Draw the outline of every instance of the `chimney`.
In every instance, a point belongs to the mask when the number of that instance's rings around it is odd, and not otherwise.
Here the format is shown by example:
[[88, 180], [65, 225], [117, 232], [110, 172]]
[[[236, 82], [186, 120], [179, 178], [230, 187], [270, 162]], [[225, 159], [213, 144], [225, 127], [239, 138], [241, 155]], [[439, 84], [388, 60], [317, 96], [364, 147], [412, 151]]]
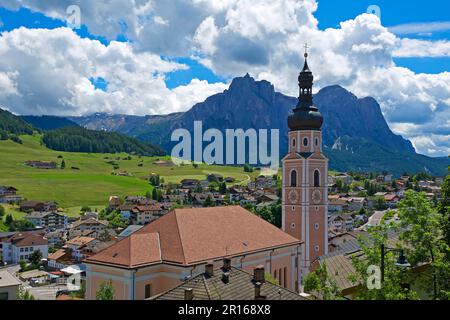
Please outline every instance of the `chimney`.
[[263, 284], [264, 282], [265, 284], [265, 269], [263, 265], [258, 265], [254, 270], [254, 282]]
[[225, 284], [229, 283], [229, 281], [230, 273], [228, 272], [224, 272], [222, 275], [222, 280]]
[[194, 298], [194, 292], [192, 288], [187, 288], [186, 290], [185, 288], [184, 295], [184, 300], [189, 301], [193, 300]]
[[223, 260], [223, 268], [222, 266], [223, 271], [229, 271], [231, 268], [231, 259], [225, 258]]
[[261, 295], [261, 291], [262, 283], [258, 282], [256, 282], [255, 285], [255, 300], [265, 300], [266, 298], [266, 296]]
[[212, 263], [208, 263], [207, 265], [206, 263], [205, 270], [205, 274], [209, 277], [213, 277], [214, 275], [214, 264]]

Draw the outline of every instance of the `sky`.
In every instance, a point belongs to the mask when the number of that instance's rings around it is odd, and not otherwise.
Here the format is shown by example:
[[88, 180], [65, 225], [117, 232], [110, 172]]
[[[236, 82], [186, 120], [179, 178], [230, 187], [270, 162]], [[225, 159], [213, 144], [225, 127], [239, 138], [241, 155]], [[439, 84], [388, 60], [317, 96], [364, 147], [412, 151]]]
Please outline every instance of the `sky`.
[[418, 152], [432, 156], [447, 156], [450, 152], [450, 14], [450, 2], [443, 0], [418, 1], [364, 0], [201, 0], [63, 0], [53, 1], [25, 0], [0, 0], [0, 107], [18, 114], [84, 115], [100, 112], [142, 115], [163, 114], [187, 110], [211, 95], [225, 90], [233, 78], [248, 73], [256, 79], [271, 81], [279, 92], [293, 96], [298, 93], [296, 78], [303, 61], [303, 46], [306, 41], [310, 47], [309, 64], [315, 75], [315, 90], [334, 84], [342, 85], [359, 97], [371, 96], [377, 99], [392, 130], [411, 140]]

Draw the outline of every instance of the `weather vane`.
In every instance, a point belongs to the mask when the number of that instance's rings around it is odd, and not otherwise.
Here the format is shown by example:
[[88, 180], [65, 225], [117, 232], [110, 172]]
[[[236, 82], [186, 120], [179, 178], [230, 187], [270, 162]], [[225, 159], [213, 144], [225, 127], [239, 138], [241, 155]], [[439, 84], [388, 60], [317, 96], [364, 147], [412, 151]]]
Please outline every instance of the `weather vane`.
[[308, 50], [310, 47], [309, 48], [308, 43], [305, 43], [305, 47], [304, 45], [305, 49], [305, 54], [304, 55], [306, 59], [308, 56]]

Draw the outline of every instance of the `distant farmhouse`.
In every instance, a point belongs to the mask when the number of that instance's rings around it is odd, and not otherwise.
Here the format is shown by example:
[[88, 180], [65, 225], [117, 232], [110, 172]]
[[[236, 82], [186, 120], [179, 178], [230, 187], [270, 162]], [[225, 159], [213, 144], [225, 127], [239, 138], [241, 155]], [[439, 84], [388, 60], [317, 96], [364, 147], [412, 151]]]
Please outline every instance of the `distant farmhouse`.
[[26, 160], [25, 165], [35, 168], [40, 169], [47, 169], [45, 170], [56, 169], [57, 167], [57, 163], [53, 161], [27, 161]]

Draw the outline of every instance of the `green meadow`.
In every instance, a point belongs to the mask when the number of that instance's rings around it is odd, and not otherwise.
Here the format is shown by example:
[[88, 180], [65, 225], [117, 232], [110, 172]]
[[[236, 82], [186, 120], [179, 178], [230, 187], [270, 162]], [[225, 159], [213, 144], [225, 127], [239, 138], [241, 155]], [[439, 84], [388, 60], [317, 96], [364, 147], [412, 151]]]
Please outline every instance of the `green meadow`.
[[[175, 166], [164, 166], [153, 164], [157, 160], [168, 160], [168, 158], [160, 157], [145, 157], [131, 156], [131, 160], [126, 160], [129, 154], [95, 154], [62, 152], [50, 150], [41, 144], [41, 135], [21, 136], [23, 144], [18, 144], [11, 141], [0, 141], [0, 185], [13, 186], [18, 189], [20, 194], [28, 200], [55, 201], [72, 215], [82, 206], [89, 206], [94, 207], [105, 206], [110, 195], [116, 195], [122, 197], [129, 195], [143, 195], [152, 188], [146, 178], [152, 174], [158, 174], [167, 182], [178, 182], [187, 178], [204, 179], [206, 174], [217, 173], [235, 178], [237, 183], [245, 183], [258, 174], [257, 172], [250, 174], [245, 173], [241, 167], [214, 166], [203, 164], [195, 168], [191, 165]], [[63, 159], [57, 157], [63, 157], [66, 165], [65, 169], [45, 170], [28, 167], [24, 163], [29, 160], [54, 161], [59, 165]], [[131, 176], [121, 176], [113, 175], [114, 172], [127, 172]], [[119, 168], [115, 170], [109, 161], [113, 161]]]

